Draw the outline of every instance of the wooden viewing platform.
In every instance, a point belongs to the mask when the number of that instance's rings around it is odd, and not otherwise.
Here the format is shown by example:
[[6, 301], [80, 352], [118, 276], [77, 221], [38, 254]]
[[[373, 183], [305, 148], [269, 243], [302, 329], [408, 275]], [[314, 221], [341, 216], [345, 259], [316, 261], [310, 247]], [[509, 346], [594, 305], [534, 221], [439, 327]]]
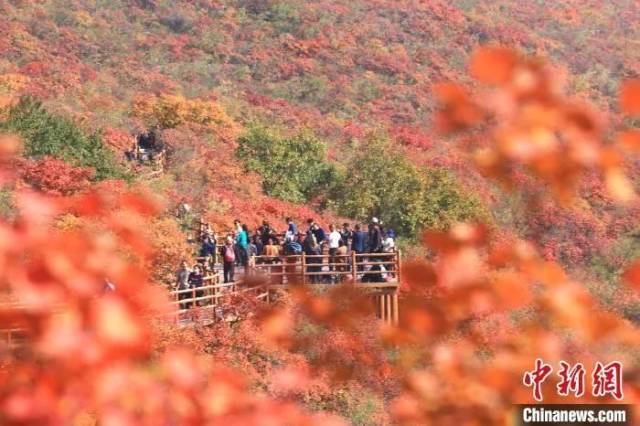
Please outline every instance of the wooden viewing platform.
[[399, 318], [398, 295], [400, 272], [400, 253], [396, 251], [391, 253], [368, 253], [331, 256], [327, 254], [317, 255], [296, 255], [272, 257], [264, 256], [255, 256], [250, 259], [242, 278], [232, 283], [222, 283], [222, 272], [217, 268], [206, 270], [203, 287], [171, 291], [173, 303], [176, 307], [176, 317], [178, 321], [190, 316], [196, 316], [214, 321], [224, 319], [226, 303], [224, 299], [234, 295], [249, 293], [266, 302], [273, 301], [277, 293], [298, 286], [305, 286], [311, 289], [327, 289], [341, 284], [353, 286], [370, 294], [378, 317], [386, 322], [397, 323]]
[[[180, 324], [191, 323], [195, 320], [206, 322], [223, 321], [231, 322], [238, 319], [229, 300], [232, 296], [249, 295], [268, 304], [276, 300], [279, 293], [301, 285], [310, 289], [324, 290], [340, 285], [348, 285], [360, 289], [370, 295], [377, 317], [388, 323], [397, 324], [399, 317], [398, 292], [400, 272], [400, 252], [386, 253], [353, 254], [340, 256], [320, 255], [305, 255], [279, 256], [275, 258], [264, 256], [253, 257], [245, 271], [238, 273], [239, 279], [230, 283], [224, 283], [221, 270], [217, 267], [206, 271], [202, 287], [170, 291], [171, 305], [176, 308], [171, 314], [171, 319]], [[11, 324], [0, 327], [0, 339], [6, 342], [9, 348], [21, 345], [28, 337], [24, 330]], [[6, 306], [20, 306], [15, 303], [7, 303]], [[377, 268], [382, 267], [387, 270], [381, 271]], [[370, 282], [372, 276], [376, 282]]]

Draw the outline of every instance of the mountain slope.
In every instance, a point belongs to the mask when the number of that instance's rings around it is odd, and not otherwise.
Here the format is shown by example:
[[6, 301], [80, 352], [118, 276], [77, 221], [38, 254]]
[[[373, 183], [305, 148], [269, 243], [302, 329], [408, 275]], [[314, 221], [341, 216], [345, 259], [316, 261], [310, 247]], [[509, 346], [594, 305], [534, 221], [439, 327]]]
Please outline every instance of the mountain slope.
[[[347, 168], [352, 139], [363, 139], [370, 130], [386, 132], [410, 162], [423, 167], [442, 167], [454, 173], [468, 193], [477, 193], [501, 225], [526, 236], [538, 238], [537, 218], [523, 217], [516, 204], [470, 169], [468, 155], [454, 140], [438, 137], [432, 129], [432, 115], [436, 107], [431, 85], [443, 80], [467, 81], [466, 64], [471, 51], [481, 43], [508, 44], [526, 53], [546, 55], [564, 67], [570, 92], [607, 110], [615, 111], [617, 87], [622, 78], [638, 74], [637, 27], [624, 24], [640, 17], [640, 7], [633, 1], [611, 3], [599, 1], [512, 2], [385, 0], [323, 1], [141, 1], [97, 3], [80, 1], [0, 2], [0, 96], [34, 95], [44, 100], [50, 109], [72, 117], [87, 130], [104, 129], [107, 135], [123, 135], [149, 126], [149, 118], [135, 109], [141, 101], [169, 93], [218, 106], [238, 128], [234, 135], [191, 121], [173, 127], [167, 135], [177, 153], [169, 177], [159, 184], [173, 201], [184, 196], [221, 223], [239, 215], [255, 225], [263, 215], [275, 219], [299, 208], [263, 195], [257, 174], [247, 174], [234, 155], [236, 137], [255, 122], [266, 123], [292, 135], [309, 128], [328, 144], [328, 160]], [[579, 210], [588, 228], [614, 238], [628, 229], [613, 231], [612, 221], [599, 206], [587, 203]], [[563, 255], [554, 247], [574, 231], [565, 231], [577, 215], [569, 211], [557, 224], [561, 237], [551, 237], [551, 256]], [[315, 213], [306, 206], [295, 212], [301, 218]], [[615, 112], [608, 117], [617, 123]]]

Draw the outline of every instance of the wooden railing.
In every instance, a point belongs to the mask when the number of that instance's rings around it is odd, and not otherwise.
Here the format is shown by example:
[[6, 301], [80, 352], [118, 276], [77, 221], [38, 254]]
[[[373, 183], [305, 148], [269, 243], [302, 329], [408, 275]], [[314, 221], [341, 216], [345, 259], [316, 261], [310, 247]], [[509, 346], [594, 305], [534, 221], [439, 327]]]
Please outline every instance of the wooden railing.
[[135, 160], [141, 163], [147, 162], [156, 166], [160, 168], [160, 169], [164, 169], [166, 158], [166, 151], [164, 147], [147, 148], [147, 149], [140, 148], [136, 141], [135, 146], [132, 154]]
[[[222, 315], [216, 310], [225, 306], [220, 300], [226, 297], [253, 291], [258, 299], [268, 302], [273, 299], [272, 292], [285, 291], [292, 287], [300, 285], [309, 285], [315, 288], [327, 287], [340, 283], [351, 285], [370, 293], [375, 303], [377, 316], [387, 322], [396, 323], [399, 317], [398, 298], [398, 288], [400, 280], [400, 251], [387, 253], [353, 253], [346, 255], [306, 255], [256, 256], [251, 257], [244, 272], [245, 276], [253, 279], [230, 283], [222, 283], [219, 267], [208, 272], [203, 287], [172, 291], [173, 303], [176, 307], [176, 318], [180, 319], [196, 312], [214, 320]], [[246, 281], [263, 283], [255, 287], [244, 287]]]
[[387, 253], [364, 253], [360, 254], [353, 252], [347, 255], [309, 255], [305, 254], [273, 257], [265, 256], [255, 256], [250, 259], [247, 274], [262, 276], [268, 283], [267, 290], [280, 290], [299, 285], [310, 285], [315, 288], [333, 285], [337, 283], [346, 283], [370, 293], [374, 302], [377, 316], [386, 322], [396, 324], [399, 319], [398, 289], [400, 280], [400, 259], [402, 254], [398, 251]]
[[247, 286], [241, 282], [236, 282], [222, 283], [221, 274], [213, 272], [203, 278], [203, 286], [185, 289], [175, 289], [170, 292], [171, 298], [171, 304], [176, 308], [173, 314], [175, 320], [177, 321], [197, 315], [201, 319], [214, 321], [221, 320], [224, 313], [221, 309], [228, 305], [221, 302], [226, 298], [248, 293], [254, 293], [255, 297], [260, 300], [267, 300], [269, 295], [265, 285]]
[[362, 282], [371, 282], [375, 278], [381, 282], [399, 282], [400, 267], [400, 251], [385, 253], [364, 253], [360, 254], [353, 252], [347, 255], [332, 255], [328, 254], [314, 255], [303, 254], [297, 255], [284, 255], [275, 257], [265, 256], [254, 256], [250, 259], [247, 273], [251, 275], [265, 275], [269, 278], [271, 283], [288, 284], [299, 284], [318, 283], [323, 280], [329, 279], [335, 282], [341, 282], [347, 279], [353, 283]]
[[[397, 323], [399, 318], [398, 291], [400, 279], [400, 251], [388, 253], [375, 253], [340, 255], [297, 255], [272, 257], [264, 256], [253, 256], [244, 274], [256, 279], [223, 283], [221, 271], [215, 268], [205, 274], [202, 287], [170, 290], [172, 310], [171, 317], [177, 322], [196, 318], [211, 322], [228, 319], [228, 309], [233, 308], [232, 304], [225, 303], [227, 298], [248, 293], [257, 299], [267, 302], [274, 300], [277, 291], [285, 291], [297, 285], [308, 285], [315, 288], [330, 287], [340, 282], [354, 286], [370, 294], [375, 304], [375, 311], [378, 317], [388, 323]], [[0, 328], [0, 338], [13, 347], [25, 338], [24, 331], [7, 323], [5, 328]], [[369, 277], [376, 278], [375, 282], [367, 282]], [[255, 282], [260, 284], [250, 286], [246, 282]], [[376, 269], [383, 266], [385, 270]]]
[[25, 339], [25, 330], [21, 328], [4, 328], [0, 330], [0, 340], [6, 343], [8, 349], [13, 349], [20, 346]]
[[[28, 338], [28, 330], [24, 327], [24, 323], [21, 319], [21, 315], [14, 315], [10, 317], [5, 315], [3, 323], [0, 326], [0, 344], [4, 343], [8, 349], [14, 349], [21, 346]], [[26, 306], [12, 298], [5, 298], [4, 296], [0, 302], [0, 309], [16, 313], [26, 309]]]

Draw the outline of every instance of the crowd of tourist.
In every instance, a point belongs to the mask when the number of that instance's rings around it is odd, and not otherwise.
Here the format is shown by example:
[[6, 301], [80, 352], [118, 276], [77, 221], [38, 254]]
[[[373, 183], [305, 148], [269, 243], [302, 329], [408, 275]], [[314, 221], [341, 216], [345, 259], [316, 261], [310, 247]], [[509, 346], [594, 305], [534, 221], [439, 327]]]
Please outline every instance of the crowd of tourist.
[[[176, 287], [180, 290], [201, 288], [205, 269], [214, 269], [221, 263], [225, 283], [234, 282], [236, 267], [247, 268], [251, 263], [269, 265], [287, 264], [290, 256], [305, 255], [306, 269], [312, 283], [333, 282], [340, 281], [347, 271], [352, 271], [355, 267], [357, 273], [361, 273], [363, 282], [375, 282], [384, 281], [383, 274], [390, 271], [390, 265], [384, 266], [384, 257], [378, 258], [375, 254], [395, 252], [395, 232], [391, 229], [385, 229], [374, 216], [368, 225], [343, 223], [341, 227], [330, 224], [326, 230], [313, 219], [308, 219], [306, 230], [301, 230], [291, 218], [286, 218], [286, 229], [280, 233], [266, 220], [257, 228], [251, 232], [246, 225], [235, 219], [232, 231], [220, 237], [209, 224], [205, 225], [199, 236], [200, 246], [198, 264], [190, 268], [187, 261], [183, 261], [177, 273]], [[365, 272], [363, 254], [367, 254], [370, 261], [377, 263]], [[352, 252], [357, 257], [354, 266]], [[322, 272], [325, 266], [328, 273]]]

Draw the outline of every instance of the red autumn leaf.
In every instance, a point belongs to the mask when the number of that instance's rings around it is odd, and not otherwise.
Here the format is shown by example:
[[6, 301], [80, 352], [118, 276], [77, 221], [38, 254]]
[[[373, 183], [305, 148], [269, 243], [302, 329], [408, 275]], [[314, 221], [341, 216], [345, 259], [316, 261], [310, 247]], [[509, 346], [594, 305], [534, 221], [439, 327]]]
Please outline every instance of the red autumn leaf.
[[22, 145], [20, 139], [15, 136], [11, 135], [0, 134], [0, 159], [11, 156], [17, 152]]
[[640, 80], [635, 79], [633, 80], [628, 80], [623, 83], [620, 94], [620, 106], [622, 111], [626, 113], [631, 115], [635, 115], [640, 114]]
[[117, 346], [125, 348], [134, 348], [144, 344], [144, 331], [139, 320], [125, 303], [120, 299], [113, 297], [105, 297], [97, 301], [94, 309], [96, 333], [102, 341]]
[[410, 289], [414, 291], [420, 289], [432, 287], [436, 281], [436, 275], [433, 266], [425, 261], [421, 260], [414, 260], [403, 263], [401, 267], [401, 274], [405, 281], [410, 284]]
[[94, 175], [96, 171], [92, 168], [84, 168], [74, 167], [61, 160], [50, 157], [45, 157], [39, 160], [27, 160], [22, 162], [21, 167], [21, 176], [24, 181], [32, 187], [46, 193], [57, 195], [69, 195], [88, 188], [90, 184], [90, 180]]
[[636, 129], [632, 129], [634, 130], [629, 130], [622, 132], [618, 135], [618, 141], [621, 146], [626, 149], [632, 152], [636, 153], [640, 152], [640, 130]]
[[441, 83], [434, 86], [433, 90], [441, 105], [441, 110], [436, 113], [435, 120], [435, 125], [440, 132], [451, 132], [465, 129], [475, 125], [481, 120], [483, 113], [479, 107], [472, 100], [469, 93], [464, 87], [454, 83]]
[[612, 168], [605, 171], [605, 183], [609, 193], [615, 200], [621, 203], [626, 203], [634, 199], [635, 194], [632, 182], [628, 178], [625, 174], [622, 168]]
[[437, 84], [433, 87], [433, 91], [436, 96], [440, 102], [446, 105], [459, 103], [468, 102], [469, 98], [469, 92], [462, 86], [458, 84], [454, 83], [446, 82], [448, 83], [441, 83]]
[[160, 210], [158, 205], [149, 197], [142, 194], [131, 193], [129, 194], [125, 194], [121, 196], [119, 201], [122, 207], [132, 210], [141, 215], [151, 215], [156, 213]]
[[640, 259], [636, 259], [626, 270], [622, 276], [623, 281], [627, 284], [636, 289], [640, 290]]
[[164, 360], [164, 364], [169, 378], [178, 386], [186, 389], [195, 388], [198, 383], [203, 380], [202, 376], [198, 374], [197, 361], [190, 353], [181, 349], [172, 351], [166, 354]]
[[514, 273], [504, 273], [499, 275], [493, 286], [494, 289], [502, 306], [507, 309], [511, 309], [523, 307], [531, 302], [532, 298], [528, 282], [525, 281], [525, 277]]
[[289, 366], [276, 371], [273, 375], [273, 385], [279, 392], [293, 392], [304, 391], [309, 385], [310, 380], [308, 369], [304, 366]]
[[512, 76], [513, 71], [518, 59], [518, 57], [515, 52], [509, 49], [500, 47], [485, 47], [479, 49], [474, 55], [471, 61], [470, 67], [470, 71], [473, 77], [484, 83], [493, 84], [497, 85], [506, 83]]
[[286, 310], [280, 309], [275, 309], [264, 313], [259, 316], [259, 322], [264, 338], [273, 344], [285, 346], [288, 344], [293, 323], [290, 314]]
[[36, 398], [26, 391], [22, 392], [14, 391], [4, 402], [2, 406], [2, 410], [8, 418], [20, 423], [37, 418], [43, 414], [41, 406], [36, 400]]

